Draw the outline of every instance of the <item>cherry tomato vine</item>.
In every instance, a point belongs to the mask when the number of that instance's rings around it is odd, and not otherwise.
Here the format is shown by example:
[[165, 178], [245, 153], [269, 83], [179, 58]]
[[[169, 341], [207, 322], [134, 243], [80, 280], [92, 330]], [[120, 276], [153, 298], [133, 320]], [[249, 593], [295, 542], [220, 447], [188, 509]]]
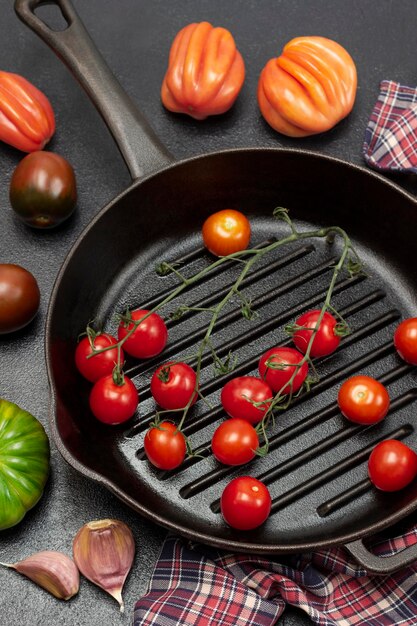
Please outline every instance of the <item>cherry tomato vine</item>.
[[[162, 414], [168, 412], [180, 412], [181, 416], [175, 430], [181, 432], [190, 409], [194, 403], [196, 393], [207, 402], [200, 392], [200, 378], [204, 354], [211, 353], [216, 374], [224, 374], [232, 371], [236, 364], [236, 357], [230, 353], [222, 359], [217, 353], [211, 342], [211, 336], [221, 313], [234, 296], [240, 298], [242, 315], [247, 319], [253, 319], [257, 313], [251, 309], [251, 302], [241, 291], [242, 283], [255, 264], [267, 255], [281, 247], [298, 241], [310, 239], [323, 239], [332, 246], [336, 238], [340, 238], [343, 245], [338, 261], [334, 266], [332, 274], [323, 304], [317, 315], [315, 328], [308, 328], [309, 338], [299, 362], [290, 364], [283, 363], [275, 364], [270, 360], [267, 367], [281, 369], [287, 365], [293, 366], [294, 370], [290, 377], [268, 402], [268, 406], [255, 430], [262, 435], [264, 443], [257, 449], [257, 454], [264, 455], [268, 450], [268, 427], [276, 410], [286, 410], [294, 397], [294, 382], [300, 369], [311, 365], [314, 376], [307, 381], [307, 385], [317, 382], [318, 378], [311, 360], [313, 341], [327, 311], [334, 313], [338, 320], [338, 334], [345, 334], [349, 332], [348, 326], [333, 307], [331, 301], [339, 274], [345, 270], [352, 277], [362, 272], [362, 264], [346, 232], [337, 225], [314, 230], [298, 231], [289, 215], [287, 209], [278, 206], [273, 213], [275, 218], [286, 223], [290, 229], [289, 234], [262, 247], [242, 250], [217, 259], [208, 266], [188, 278], [182, 274], [179, 264], [164, 262], [157, 267], [158, 275], [176, 274], [180, 282], [164, 299], [137, 319], [129, 318], [130, 323], [124, 334], [115, 345], [93, 350], [89, 358], [106, 350], [118, 348], [118, 368], [123, 368], [122, 348], [139, 326], [150, 316], [160, 311], [187, 289], [198, 282], [210, 272], [222, 265], [234, 261], [242, 264], [242, 268], [234, 283], [215, 306], [206, 308], [181, 305], [171, 314], [171, 318], [178, 320], [189, 311], [203, 311], [211, 316], [207, 324], [205, 333], [197, 348], [196, 353], [191, 357], [195, 362], [195, 385], [194, 392], [185, 406], [177, 409], [157, 412], [153, 427], [158, 426]], [[187, 440], [187, 454], [192, 454], [191, 448]], [[265, 399], [261, 403], [265, 407]]]

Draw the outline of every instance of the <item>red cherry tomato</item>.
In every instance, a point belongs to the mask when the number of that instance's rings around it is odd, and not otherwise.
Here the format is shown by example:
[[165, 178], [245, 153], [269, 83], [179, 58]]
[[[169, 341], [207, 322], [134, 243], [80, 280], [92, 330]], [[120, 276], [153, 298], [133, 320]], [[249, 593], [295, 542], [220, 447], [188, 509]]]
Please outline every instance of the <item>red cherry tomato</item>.
[[[262, 355], [259, 362], [259, 370], [261, 378], [269, 385], [274, 393], [280, 392], [284, 394], [295, 393], [301, 388], [308, 374], [308, 365], [306, 361], [300, 366], [297, 365], [303, 360], [303, 355], [298, 351], [292, 348], [282, 347], [277, 346], [269, 350]], [[293, 376], [292, 384], [287, 384]]]
[[[106, 333], [100, 333], [93, 336], [85, 336], [78, 344], [75, 353], [75, 360], [76, 366], [79, 371], [85, 378], [91, 382], [96, 382], [98, 379], [111, 374], [118, 360], [118, 353], [117, 348], [112, 348], [96, 354], [88, 358], [93, 353], [93, 349], [98, 350], [117, 344], [117, 340], [112, 336]], [[120, 352], [121, 365], [124, 360], [124, 354], [122, 348]]]
[[370, 424], [374, 424], [382, 420], [388, 412], [390, 404], [390, 398], [387, 390], [380, 382], [371, 377], [362, 375], [357, 375], [345, 381], [340, 388], [338, 394], [338, 404], [343, 415], [348, 419], [353, 422], [366, 425]]
[[218, 426], [213, 435], [211, 445], [213, 454], [218, 461], [226, 465], [241, 465], [247, 463], [253, 459], [259, 446], [259, 440], [255, 429], [247, 420], [236, 418], [232, 418], [226, 420]]
[[[330, 313], [326, 311], [320, 323], [318, 330], [314, 333], [314, 337], [310, 351], [310, 357], [322, 357], [331, 354], [336, 350], [340, 343], [340, 336], [337, 335], [337, 321]], [[299, 317], [296, 321], [297, 326], [306, 330], [296, 330], [293, 335], [293, 341], [297, 348], [304, 354], [307, 350], [311, 338], [321, 312], [320, 310], [312, 310]]]
[[[167, 342], [168, 334], [166, 326], [161, 317], [156, 313], [151, 313], [144, 321], [139, 324], [123, 344], [124, 351], [134, 357], [143, 359], [153, 357], [159, 354], [164, 348]], [[123, 340], [132, 328], [133, 324], [122, 321], [119, 326], [118, 333], [118, 339]], [[130, 313], [133, 322], [140, 320], [150, 311], [146, 310], [135, 310]]]
[[192, 398], [191, 404], [195, 403], [198, 397], [196, 390], [196, 373], [188, 364], [181, 362], [175, 363], [168, 363], [159, 367], [152, 376], [151, 383], [151, 392], [155, 400], [163, 409], [172, 410], [184, 408]]
[[413, 365], [417, 365], [417, 318], [409, 318], [400, 323], [400, 324], [396, 329], [394, 335], [394, 345], [399, 355], [408, 363]]
[[251, 230], [249, 221], [241, 212], [231, 209], [226, 209], [215, 213], [208, 217], [203, 225], [202, 232], [203, 241], [206, 248], [213, 254], [217, 256], [226, 256], [230, 254], [244, 250], [248, 247], [250, 238]]
[[[273, 393], [270, 387], [265, 381], [253, 376], [245, 376], [232, 379], [224, 386], [221, 392], [221, 402], [226, 412], [233, 418], [240, 418], [246, 420], [251, 424], [255, 424], [261, 421], [270, 404], [267, 400], [271, 400]], [[265, 403], [256, 407], [253, 403], [265, 402]]]
[[132, 417], [136, 410], [139, 400], [138, 393], [134, 384], [128, 377], [124, 376], [123, 381], [119, 384], [115, 382], [112, 375], [108, 375], [98, 380], [94, 385], [91, 391], [89, 400], [91, 410], [95, 417], [104, 423], [114, 425], [122, 423]]
[[250, 530], [256, 528], [266, 521], [269, 515], [271, 508], [271, 497], [268, 489], [265, 484], [255, 478], [248, 476], [234, 478], [225, 488], [221, 497], [221, 510], [224, 520], [232, 527], [239, 530]]
[[144, 439], [144, 446], [147, 457], [151, 464], [160, 469], [167, 470], [171, 470], [179, 466], [184, 460], [186, 452], [186, 443], [183, 433], [177, 430], [177, 426], [170, 422], [165, 421], [156, 426], [152, 426], [147, 432]]
[[368, 472], [371, 482], [379, 489], [385, 491], [396, 491], [402, 489], [412, 482], [417, 475], [417, 453], [401, 441], [391, 439], [383, 441], [376, 445], [371, 454], [368, 461]]

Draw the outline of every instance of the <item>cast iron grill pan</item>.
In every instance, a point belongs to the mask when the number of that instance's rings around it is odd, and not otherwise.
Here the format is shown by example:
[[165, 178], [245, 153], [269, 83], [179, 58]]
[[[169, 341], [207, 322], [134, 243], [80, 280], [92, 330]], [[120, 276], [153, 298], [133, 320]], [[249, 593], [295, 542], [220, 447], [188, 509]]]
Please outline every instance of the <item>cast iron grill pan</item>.
[[[244, 294], [252, 301], [258, 317], [250, 322], [242, 317], [237, 299], [221, 315], [212, 338], [220, 357], [232, 350], [239, 360], [234, 372], [215, 378], [210, 354], [203, 359], [201, 390], [212, 408], [201, 401], [193, 407], [186, 421], [185, 432], [198, 456], [187, 460], [179, 469], [164, 473], [149, 465], [143, 451], [143, 437], [154, 418], [156, 407], [148, 385], [154, 369], [164, 361], [186, 359], [193, 365], [192, 355], [209, 319], [205, 313], [190, 312], [176, 322], [168, 317], [181, 303], [204, 308], [214, 304], [233, 283], [240, 266], [229, 262], [181, 295], [161, 312], [167, 322], [170, 340], [163, 354], [147, 361], [127, 360], [125, 373], [133, 379], [141, 395], [138, 413], [128, 424], [115, 428], [104, 427], [93, 418], [88, 407], [89, 386], [73, 371], [77, 392], [67, 383], [60, 389], [64, 408], [82, 438], [81, 448], [70, 441], [71, 454], [119, 487], [140, 507], [151, 508], [169, 526], [190, 537], [201, 536], [211, 544], [251, 546], [251, 550], [285, 551], [354, 539], [360, 528], [376, 524], [415, 498], [415, 487], [395, 495], [377, 493], [367, 478], [366, 465], [370, 451], [378, 441], [393, 436], [417, 448], [413, 417], [417, 392], [414, 370], [398, 358], [392, 344], [393, 329], [401, 318], [404, 304], [392, 288], [398, 282], [393, 274], [382, 275], [367, 249], [357, 244], [366, 265], [367, 275], [351, 278], [342, 273], [334, 291], [333, 304], [348, 321], [352, 331], [335, 354], [315, 362], [321, 380], [308, 392], [294, 399], [289, 410], [277, 413], [275, 427], [271, 429], [270, 453], [240, 469], [219, 465], [210, 452], [210, 440], [216, 426], [226, 417], [219, 403], [220, 390], [227, 380], [238, 375], [257, 374], [257, 363], [262, 352], [275, 345], [292, 344], [283, 327], [309, 308], [321, 307], [340, 248], [318, 240], [290, 244], [263, 258], [244, 281]], [[179, 262], [184, 276], [190, 276], [214, 260], [201, 246], [198, 232], [178, 234], [163, 251], [150, 249], [127, 264], [107, 285], [103, 300], [95, 302], [94, 317], [102, 322], [106, 331], [117, 333], [116, 315], [128, 308], [152, 308], [179, 282], [175, 275], [160, 277], [155, 272], [156, 261]], [[251, 474], [268, 484], [273, 500], [271, 517], [263, 527], [249, 533], [237, 533], [226, 526], [219, 513], [219, 496], [229, 480], [239, 474]], [[392, 399], [390, 414], [383, 423], [366, 428], [349, 423], [341, 415], [336, 402], [338, 388], [345, 379], [357, 373], [368, 373], [387, 385]], [[271, 235], [283, 236], [286, 228], [274, 219], [254, 216], [249, 216], [254, 227], [253, 244], [260, 247], [271, 241]], [[71, 354], [75, 348], [75, 338], [84, 329], [81, 325], [69, 340]], [[58, 421], [58, 429], [68, 425], [66, 416]], [[309, 224], [296, 222], [299, 229], [314, 228]]]

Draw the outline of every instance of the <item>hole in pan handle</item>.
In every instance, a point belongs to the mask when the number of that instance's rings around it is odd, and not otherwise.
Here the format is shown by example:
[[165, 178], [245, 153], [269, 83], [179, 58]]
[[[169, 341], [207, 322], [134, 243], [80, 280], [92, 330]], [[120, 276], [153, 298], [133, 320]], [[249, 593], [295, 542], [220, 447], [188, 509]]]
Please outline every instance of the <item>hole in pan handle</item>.
[[361, 539], [345, 544], [346, 549], [349, 551], [359, 564], [364, 566], [365, 569], [371, 573], [386, 575], [411, 564], [417, 560], [417, 544], [407, 547], [401, 551], [391, 556], [385, 557], [378, 556], [369, 551]]
[[[173, 158], [161, 143], [148, 123], [118, 82], [94, 44], [77, 13], [69, 0], [15, 0], [14, 8], [20, 20], [41, 37], [67, 66], [86, 92], [101, 115], [113, 136], [134, 180], [151, 173], [172, 162]], [[43, 5], [56, 5], [61, 11], [64, 19], [68, 25], [66, 29], [61, 31], [53, 30], [35, 13], [35, 9]]]

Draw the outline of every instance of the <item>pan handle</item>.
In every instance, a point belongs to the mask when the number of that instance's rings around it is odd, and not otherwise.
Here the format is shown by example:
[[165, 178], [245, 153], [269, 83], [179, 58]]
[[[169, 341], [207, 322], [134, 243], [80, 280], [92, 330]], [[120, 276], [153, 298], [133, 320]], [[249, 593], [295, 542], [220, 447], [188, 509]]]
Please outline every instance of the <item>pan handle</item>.
[[[69, 0], [15, 0], [14, 8], [19, 18], [48, 44], [53, 51], [62, 59], [86, 92], [101, 115], [113, 136], [130, 172], [132, 179], [136, 179], [153, 172], [175, 160], [160, 142], [152, 129], [118, 82], [94, 44], [77, 13]], [[52, 29], [34, 12], [39, 6], [52, 4], [58, 6], [68, 27], [60, 32]]]
[[385, 575], [389, 574], [401, 568], [408, 566], [417, 560], [417, 544], [410, 546], [391, 556], [385, 557], [381, 557], [370, 552], [365, 545], [363, 541], [360, 539], [344, 545], [360, 565], [363, 565], [368, 572]]

